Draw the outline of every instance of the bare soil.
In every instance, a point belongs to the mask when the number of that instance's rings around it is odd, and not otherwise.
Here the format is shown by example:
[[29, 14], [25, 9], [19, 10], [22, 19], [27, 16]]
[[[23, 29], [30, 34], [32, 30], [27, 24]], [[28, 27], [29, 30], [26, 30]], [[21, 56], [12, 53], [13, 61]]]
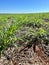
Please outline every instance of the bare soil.
[[[25, 47], [25, 48], [23, 46], [19, 47], [19, 49], [16, 49], [15, 47], [9, 47], [4, 52], [0, 60], [0, 65], [49, 65], [49, 56], [47, 57], [41, 49], [39, 45], [37, 45], [35, 46], [35, 52], [34, 52], [33, 45], [32, 46], [27, 46], [27, 47]], [[23, 48], [24, 48], [24, 49]], [[23, 49], [23, 50], [22, 49]], [[22, 51], [21, 50], [22, 50]], [[20, 52], [21, 51], [21, 52]]]

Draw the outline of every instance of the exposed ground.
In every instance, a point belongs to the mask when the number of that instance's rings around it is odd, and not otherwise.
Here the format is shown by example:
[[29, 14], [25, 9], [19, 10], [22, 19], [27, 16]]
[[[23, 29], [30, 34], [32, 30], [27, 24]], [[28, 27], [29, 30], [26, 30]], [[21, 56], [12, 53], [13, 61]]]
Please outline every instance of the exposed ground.
[[[4, 51], [4, 54], [2, 56], [0, 61], [0, 65], [49, 65], [49, 57], [46, 56], [41, 49], [40, 49], [38, 45], [36, 45], [35, 53], [33, 49], [33, 45], [31, 47], [28, 46], [25, 48], [22, 51], [20, 49], [22, 49], [22, 46], [21, 47], [19, 47], [19, 50], [16, 50], [16, 48], [15, 47], [11, 47], [11, 48], [10, 47]], [[21, 51], [21, 52], [20, 51]]]

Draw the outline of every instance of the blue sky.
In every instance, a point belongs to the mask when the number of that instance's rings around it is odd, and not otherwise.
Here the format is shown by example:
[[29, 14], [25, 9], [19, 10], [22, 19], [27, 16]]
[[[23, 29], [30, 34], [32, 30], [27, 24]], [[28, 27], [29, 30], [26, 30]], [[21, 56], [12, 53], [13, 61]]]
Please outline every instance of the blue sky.
[[39, 12], [49, 12], [49, 0], [0, 0], [0, 13], [26, 13]]

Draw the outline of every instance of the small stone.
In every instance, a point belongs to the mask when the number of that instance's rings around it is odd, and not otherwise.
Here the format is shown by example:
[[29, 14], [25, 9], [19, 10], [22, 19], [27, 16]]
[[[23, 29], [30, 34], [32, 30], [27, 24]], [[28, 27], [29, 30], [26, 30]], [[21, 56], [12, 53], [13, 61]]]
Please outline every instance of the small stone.
[[22, 65], [20, 62], [18, 65]]

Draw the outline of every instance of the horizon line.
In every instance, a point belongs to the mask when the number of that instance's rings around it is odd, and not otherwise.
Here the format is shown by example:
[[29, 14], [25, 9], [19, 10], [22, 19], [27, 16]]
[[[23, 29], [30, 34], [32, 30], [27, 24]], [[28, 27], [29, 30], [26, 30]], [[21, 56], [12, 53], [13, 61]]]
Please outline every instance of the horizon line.
[[28, 14], [39, 13], [49, 13], [49, 11], [40, 11], [38, 12], [0, 12], [0, 14]]

